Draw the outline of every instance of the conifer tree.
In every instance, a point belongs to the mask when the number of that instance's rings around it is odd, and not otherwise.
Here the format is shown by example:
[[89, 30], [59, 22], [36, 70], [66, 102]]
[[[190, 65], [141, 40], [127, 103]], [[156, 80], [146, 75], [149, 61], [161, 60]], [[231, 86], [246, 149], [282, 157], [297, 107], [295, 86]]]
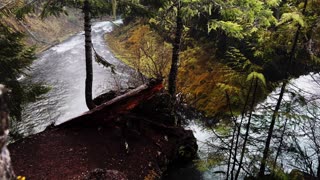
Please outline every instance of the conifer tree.
[[39, 86], [34, 86], [31, 84], [27, 87], [17, 80], [20, 76], [25, 75], [24, 71], [29, 67], [35, 58], [34, 48], [26, 48], [22, 42], [23, 34], [12, 28], [0, 21], [0, 83], [6, 85], [12, 92], [12, 96], [10, 96], [10, 101], [6, 103], [8, 103], [11, 114], [11, 116], [18, 120], [22, 119], [21, 118], [21, 113], [22, 109], [21, 105], [29, 99], [32, 99], [30, 92], [34, 92], [39, 91], [35, 95], [44, 90]]

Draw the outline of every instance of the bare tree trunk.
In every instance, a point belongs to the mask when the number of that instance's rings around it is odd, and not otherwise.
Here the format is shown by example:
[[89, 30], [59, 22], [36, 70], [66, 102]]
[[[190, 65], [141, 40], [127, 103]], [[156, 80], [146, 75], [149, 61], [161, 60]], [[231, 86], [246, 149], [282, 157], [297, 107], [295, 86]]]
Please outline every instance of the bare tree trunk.
[[[228, 94], [226, 90], [227, 105], [228, 103], [230, 113], [231, 113], [232, 118], [234, 122], [234, 126], [232, 136], [231, 142], [231, 146], [229, 150], [229, 155], [228, 160], [227, 171], [226, 180], [230, 179], [229, 178], [229, 173], [231, 162], [232, 154], [234, 143], [235, 134], [237, 129], [237, 121], [236, 123], [237, 119], [233, 116], [233, 111], [232, 111], [230, 99]], [[233, 179], [233, 176], [231, 176], [231, 179]], [[232, 174], [232, 171], [231, 172]]]
[[86, 67], [86, 71], [85, 90], [85, 96], [86, 104], [89, 109], [93, 109], [95, 106], [92, 99], [92, 88], [93, 76], [92, 57], [92, 47], [91, 28], [91, 24], [90, 5], [89, 0], [85, 0], [84, 3], [83, 9], [84, 15], [84, 21], [85, 41], [85, 51]]
[[176, 26], [175, 38], [173, 43], [172, 60], [170, 72], [169, 74], [168, 87], [169, 92], [173, 98], [174, 99], [175, 98], [176, 90], [176, 82], [178, 71], [179, 57], [181, 42], [181, 38], [183, 29], [183, 25], [181, 11], [181, 4], [180, 0], [178, 0], [177, 10], [176, 23], [177, 28]]
[[[267, 141], [266, 139], [265, 147], [263, 152], [263, 156], [261, 161], [261, 165], [259, 170], [258, 177], [260, 177], [264, 176], [264, 174], [266, 166], [266, 162], [269, 155], [269, 150], [272, 136], [274, 128], [276, 118], [278, 115], [281, 103], [285, 90], [287, 84], [288, 74], [290, 70], [292, 62], [294, 56], [298, 41], [299, 35], [301, 29], [301, 25], [299, 24], [296, 32], [295, 35], [292, 48], [291, 50], [287, 68], [287, 71], [285, 72], [287, 75], [286, 79], [282, 84], [280, 94], [274, 111], [272, 117], [268, 132]], [[305, 0], [302, 14], [305, 14], [305, 12], [308, 0]]]
[[11, 160], [9, 152], [7, 148], [7, 142], [9, 131], [9, 122], [8, 118], [9, 114], [7, 103], [7, 90], [4, 86], [0, 84], [0, 152], [0, 179], [3, 180], [11, 180], [15, 179], [15, 175], [11, 164]]
[[[275, 169], [277, 162], [277, 160], [281, 152], [281, 148], [283, 144], [283, 140], [284, 138], [287, 125], [289, 119], [290, 118], [286, 117], [285, 122], [283, 126], [283, 130], [282, 130], [280, 139], [279, 146], [278, 146], [274, 162], [273, 163], [273, 169]], [[290, 113], [291, 109], [291, 104], [289, 104], [287, 108], [286, 113]]]
[[274, 162], [273, 163], [273, 168], [274, 170], [277, 164], [277, 160], [281, 152], [281, 148], [283, 144], [284, 135], [285, 133], [288, 120], [288, 118], [286, 118], [283, 129], [281, 135], [279, 145], [277, 149], [277, 150]]
[[256, 95], [258, 84], [258, 78], [255, 78], [255, 84], [254, 89], [253, 96], [250, 107], [250, 112], [248, 122], [246, 128], [246, 132], [243, 145], [241, 153], [239, 162], [239, 166], [235, 176], [235, 180], [237, 180], [239, 176], [242, 166], [243, 159], [245, 152], [246, 145], [249, 134], [250, 127], [251, 123], [252, 114], [254, 109], [255, 99], [256, 99]]
[[237, 129], [237, 133], [236, 138], [235, 146], [234, 150], [235, 148], [233, 159], [233, 163], [231, 171], [231, 180], [233, 180], [233, 171], [234, 171], [237, 159], [237, 154], [239, 139], [241, 131], [241, 128], [245, 114], [247, 106], [249, 101], [250, 93], [251, 92], [254, 81], [254, 79], [252, 79], [250, 85], [245, 101], [245, 103], [242, 110], [241, 115], [241, 119]]
[[263, 157], [261, 161], [261, 164], [259, 172], [258, 177], [263, 177], [266, 165], [266, 161], [268, 157], [269, 153], [269, 149], [273, 132], [274, 127], [276, 118], [278, 115], [278, 114], [280, 107], [281, 103], [285, 90], [287, 83], [286, 81], [282, 83], [280, 94], [274, 111], [272, 117], [268, 132], [268, 134], [265, 146], [263, 153]]

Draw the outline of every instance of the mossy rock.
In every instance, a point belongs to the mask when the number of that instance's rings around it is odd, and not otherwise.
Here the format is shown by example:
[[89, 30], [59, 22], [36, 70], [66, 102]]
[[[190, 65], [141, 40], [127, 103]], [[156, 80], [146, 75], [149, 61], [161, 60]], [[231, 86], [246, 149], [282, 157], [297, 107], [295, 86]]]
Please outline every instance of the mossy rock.
[[198, 147], [196, 139], [193, 134], [192, 131], [188, 130], [185, 131], [185, 136], [180, 138], [176, 144], [175, 154], [175, 158], [174, 163], [179, 164], [184, 164], [193, 160], [197, 158], [197, 155]]

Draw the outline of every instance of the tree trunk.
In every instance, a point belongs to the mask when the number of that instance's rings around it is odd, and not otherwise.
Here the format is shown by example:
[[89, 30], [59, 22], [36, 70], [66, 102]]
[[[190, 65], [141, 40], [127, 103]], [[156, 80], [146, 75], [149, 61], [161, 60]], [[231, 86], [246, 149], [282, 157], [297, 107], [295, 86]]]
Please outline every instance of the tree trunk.
[[[275, 169], [277, 164], [277, 160], [279, 156], [281, 153], [281, 149], [283, 145], [283, 141], [285, 134], [287, 124], [288, 120], [288, 118], [286, 118], [285, 121], [281, 135], [279, 145], [277, 149], [275, 159], [273, 163], [273, 169]], [[289, 111], [286, 112], [289, 113], [290, 109]]]
[[[264, 175], [265, 170], [266, 166], [266, 162], [269, 155], [269, 150], [272, 136], [275, 122], [277, 116], [280, 108], [281, 103], [285, 90], [287, 84], [286, 80], [285, 80], [282, 84], [282, 85], [279, 97], [274, 111], [272, 117], [270, 125], [268, 132], [268, 136], [266, 141], [262, 159], [258, 175], [258, 177], [263, 177]], [[292, 62], [294, 56], [298, 41], [299, 35], [301, 29], [301, 25], [298, 25], [297, 31], [296, 31], [293, 43], [293, 45], [290, 52], [290, 56], [288, 62], [287, 70], [285, 73], [287, 74], [286, 77], [287, 80], [289, 76], [290, 75], [288, 75], [291, 70], [290, 70]], [[307, 5], [308, 0], [305, 0], [302, 15], [303, 13], [304, 16]]]
[[234, 150], [235, 148], [233, 159], [233, 163], [231, 171], [231, 180], [233, 180], [233, 172], [235, 169], [235, 167], [237, 159], [237, 154], [239, 139], [241, 131], [241, 127], [243, 122], [247, 107], [247, 106], [249, 102], [250, 94], [253, 86], [254, 80], [255, 79], [252, 79], [250, 85], [248, 92], [246, 96], [245, 103], [242, 110], [241, 115], [241, 119], [237, 129], [237, 132], [235, 146]]
[[175, 99], [176, 89], [176, 82], [178, 71], [179, 57], [181, 42], [181, 38], [183, 29], [183, 25], [181, 13], [181, 4], [180, 0], [178, 0], [177, 10], [176, 23], [177, 28], [176, 26], [175, 38], [173, 43], [172, 60], [171, 67], [169, 75], [168, 86], [168, 90], [170, 94], [173, 98], [173, 100]]
[[254, 107], [256, 95], [258, 84], [258, 78], [255, 78], [255, 83], [253, 95], [252, 100], [250, 107], [250, 112], [248, 122], [246, 128], [246, 133], [244, 139], [243, 145], [240, 158], [239, 162], [239, 166], [235, 176], [235, 180], [237, 180], [239, 176], [242, 166], [243, 159], [245, 152], [246, 145], [249, 134], [249, 133], [251, 122], [252, 115]]
[[[234, 126], [232, 136], [231, 142], [231, 146], [229, 150], [229, 155], [228, 160], [227, 171], [226, 180], [230, 179], [229, 178], [229, 172], [231, 164], [232, 153], [234, 144], [234, 140], [237, 128], [237, 117], [236, 119], [233, 115], [233, 111], [232, 111], [230, 99], [228, 94], [226, 90], [227, 105], [228, 103], [230, 113], [234, 122]], [[233, 179], [233, 176], [231, 176], [231, 180]], [[232, 175], [232, 170], [231, 173]]]
[[112, 14], [114, 18], [115, 21], [117, 18], [116, 14], [117, 6], [117, 0], [112, 0]]
[[268, 134], [265, 146], [263, 153], [263, 157], [261, 161], [261, 164], [259, 172], [258, 177], [262, 177], [264, 176], [264, 172], [266, 167], [266, 161], [269, 155], [269, 149], [273, 132], [274, 127], [276, 118], [278, 115], [278, 114], [280, 107], [283, 96], [285, 91], [286, 85], [288, 83], [284, 82], [283, 82], [278, 100], [274, 111], [272, 117], [268, 132]]
[[8, 97], [6, 93], [6, 88], [2, 85], [0, 83], [0, 179], [3, 180], [10, 180], [15, 179], [15, 175], [11, 164], [11, 160], [9, 152], [7, 148], [7, 142], [9, 131], [9, 122], [8, 118], [9, 114], [8, 107], [6, 102], [7, 102]]
[[92, 57], [92, 48], [91, 29], [91, 22], [90, 7], [89, 0], [85, 0], [84, 3], [83, 9], [84, 15], [84, 21], [85, 41], [85, 53], [86, 67], [86, 71], [85, 90], [85, 96], [86, 104], [89, 109], [93, 109], [95, 106], [92, 99], [92, 88], [93, 76]]

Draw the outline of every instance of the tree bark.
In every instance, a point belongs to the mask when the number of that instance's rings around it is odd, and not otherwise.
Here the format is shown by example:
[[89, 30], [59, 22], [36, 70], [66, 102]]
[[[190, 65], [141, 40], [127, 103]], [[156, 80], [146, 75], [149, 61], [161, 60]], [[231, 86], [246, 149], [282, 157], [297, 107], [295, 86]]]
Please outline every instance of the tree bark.
[[7, 104], [8, 97], [7, 94], [7, 90], [4, 86], [0, 84], [0, 179], [5, 180], [10, 180], [15, 179], [15, 175], [11, 164], [11, 160], [10, 156], [9, 151], [7, 148], [7, 141], [9, 133], [9, 119], [8, 121], [9, 112]]
[[173, 98], [173, 100], [175, 99], [176, 89], [176, 81], [178, 72], [179, 58], [180, 49], [181, 43], [181, 38], [183, 29], [183, 25], [181, 11], [181, 4], [180, 0], [178, 0], [177, 10], [176, 23], [177, 28], [176, 26], [175, 38], [173, 43], [172, 60], [171, 67], [169, 75], [168, 86], [168, 90], [170, 94]]
[[84, 21], [85, 41], [85, 51], [86, 71], [85, 90], [85, 98], [88, 109], [92, 109], [96, 106], [93, 102], [92, 97], [92, 88], [93, 76], [92, 57], [92, 47], [91, 28], [91, 24], [90, 5], [89, 0], [85, 0], [84, 3], [83, 9], [84, 17]]

